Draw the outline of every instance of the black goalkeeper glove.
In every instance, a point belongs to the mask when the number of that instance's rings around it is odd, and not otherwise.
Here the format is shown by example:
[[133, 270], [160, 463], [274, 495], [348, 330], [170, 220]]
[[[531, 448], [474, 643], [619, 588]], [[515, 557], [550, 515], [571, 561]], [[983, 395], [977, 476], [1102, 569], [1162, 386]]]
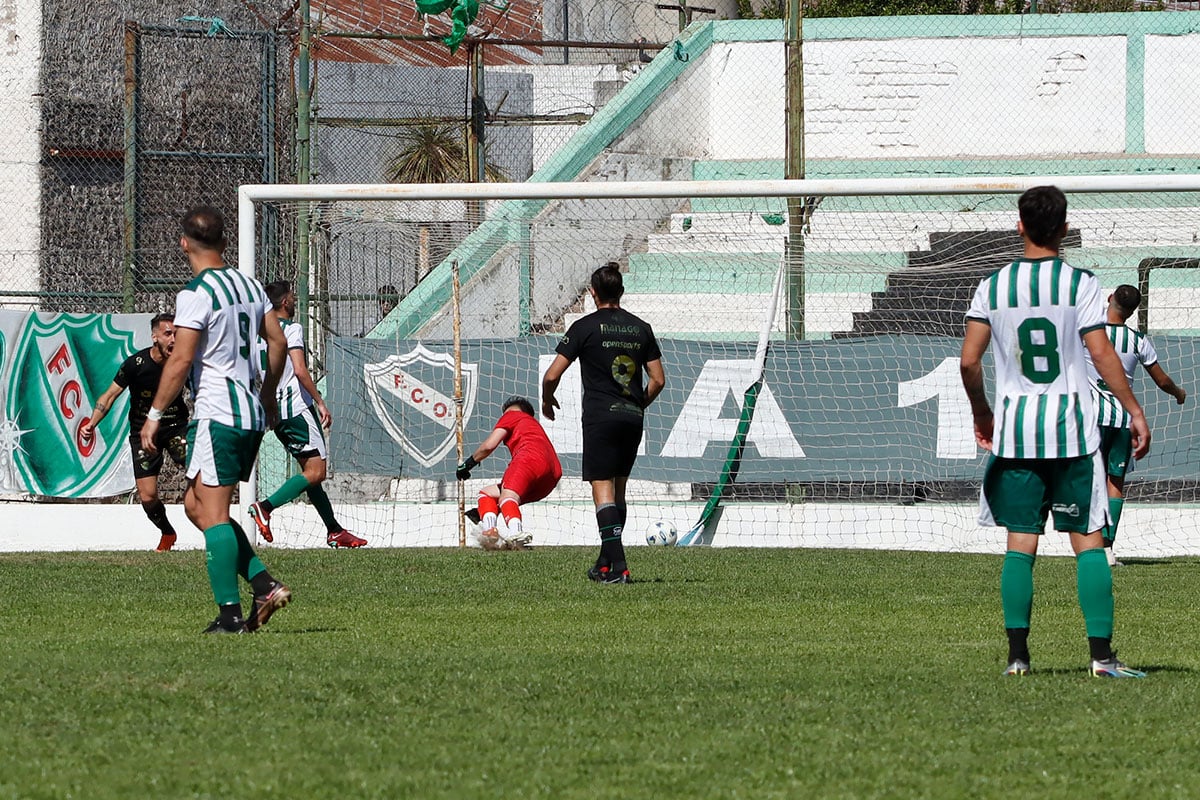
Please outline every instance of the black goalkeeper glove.
[[472, 456], [468, 456], [456, 469], [456, 477], [460, 480], [465, 480], [469, 478], [472, 469], [479, 464]]

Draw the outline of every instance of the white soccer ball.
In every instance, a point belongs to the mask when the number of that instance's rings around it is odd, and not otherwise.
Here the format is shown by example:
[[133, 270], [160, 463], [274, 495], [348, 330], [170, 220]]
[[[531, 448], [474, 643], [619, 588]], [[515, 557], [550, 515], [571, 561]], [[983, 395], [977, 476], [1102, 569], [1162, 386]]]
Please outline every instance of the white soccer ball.
[[651, 524], [646, 534], [646, 540], [649, 545], [671, 546], [675, 544], [677, 540], [677, 530], [675, 525], [669, 521], [661, 520]]

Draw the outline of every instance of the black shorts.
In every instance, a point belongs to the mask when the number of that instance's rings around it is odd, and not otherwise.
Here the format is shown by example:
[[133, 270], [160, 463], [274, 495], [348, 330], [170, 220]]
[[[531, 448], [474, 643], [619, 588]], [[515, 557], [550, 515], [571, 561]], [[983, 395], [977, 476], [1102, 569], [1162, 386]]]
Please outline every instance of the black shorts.
[[145, 453], [141, 447], [140, 435], [130, 435], [130, 444], [133, 461], [133, 472], [136, 479], [159, 475], [164, 462], [163, 453], [168, 453], [176, 464], [181, 466], [185, 463], [186, 449], [186, 428], [159, 429], [156, 438], [157, 452], [153, 454]]
[[584, 481], [604, 480], [627, 477], [631, 474], [643, 433], [642, 419], [632, 421], [622, 420], [589, 424], [585, 422], [582, 430], [583, 438], [582, 477]]

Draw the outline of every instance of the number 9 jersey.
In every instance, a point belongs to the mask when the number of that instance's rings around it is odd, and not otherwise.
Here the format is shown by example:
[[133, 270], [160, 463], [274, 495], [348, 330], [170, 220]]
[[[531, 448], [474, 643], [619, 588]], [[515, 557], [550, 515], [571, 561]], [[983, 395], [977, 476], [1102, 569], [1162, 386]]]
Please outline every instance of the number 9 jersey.
[[190, 379], [194, 400], [193, 420], [211, 420], [231, 427], [253, 431], [264, 431], [265, 425], [264, 412], [255, 388], [257, 344], [262, 320], [271, 307], [262, 285], [256, 280], [229, 266], [206, 269], [188, 283], [176, 296], [175, 326], [200, 331], [200, 338], [192, 367]]
[[1092, 453], [1099, 447], [1099, 433], [1093, 408], [1083, 334], [1105, 327], [1106, 313], [1099, 282], [1089, 271], [1073, 268], [1058, 258], [1016, 261], [980, 282], [965, 318], [990, 325], [996, 371], [995, 423], [992, 454], [1004, 458], [1027, 459], [1074, 458]]

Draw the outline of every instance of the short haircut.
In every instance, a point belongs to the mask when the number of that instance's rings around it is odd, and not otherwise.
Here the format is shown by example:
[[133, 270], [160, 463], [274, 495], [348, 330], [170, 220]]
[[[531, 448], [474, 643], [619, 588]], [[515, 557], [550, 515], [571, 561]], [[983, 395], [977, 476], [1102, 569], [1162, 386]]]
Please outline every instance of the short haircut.
[[163, 312], [156, 315], [150, 320], [150, 327], [151, 331], [156, 330], [160, 323], [167, 322], [173, 322], [174, 318], [174, 313]]
[[394, 285], [386, 284], [379, 287], [377, 294], [380, 301], [385, 301], [398, 302], [399, 298], [399, 293]]
[[528, 399], [520, 396], [511, 396], [504, 403], [502, 410], [506, 410], [510, 408], [514, 407], [531, 416], [535, 416], [534, 407]]
[[624, 292], [623, 281], [619, 266], [616, 262], [609, 262], [594, 271], [590, 280], [591, 288], [595, 291], [598, 301], [604, 303], [618, 303]]
[[1140, 304], [1142, 297], [1140, 290], [1132, 285], [1125, 284], [1117, 287], [1113, 294], [1113, 298], [1117, 305], [1126, 316], [1132, 315]]
[[1056, 247], [1061, 241], [1063, 227], [1066, 222], [1067, 201], [1063, 192], [1054, 186], [1038, 186], [1028, 190], [1021, 195], [1018, 202], [1019, 215], [1026, 235], [1031, 242], [1040, 247]]
[[181, 227], [185, 236], [208, 249], [219, 250], [226, 245], [223, 216], [212, 206], [198, 206], [188, 211], [181, 220]]
[[269, 300], [271, 301], [273, 308], [277, 309], [281, 308], [284, 300], [291, 290], [291, 285], [289, 281], [285, 280], [278, 280], [267, 284], [264, 288]]

